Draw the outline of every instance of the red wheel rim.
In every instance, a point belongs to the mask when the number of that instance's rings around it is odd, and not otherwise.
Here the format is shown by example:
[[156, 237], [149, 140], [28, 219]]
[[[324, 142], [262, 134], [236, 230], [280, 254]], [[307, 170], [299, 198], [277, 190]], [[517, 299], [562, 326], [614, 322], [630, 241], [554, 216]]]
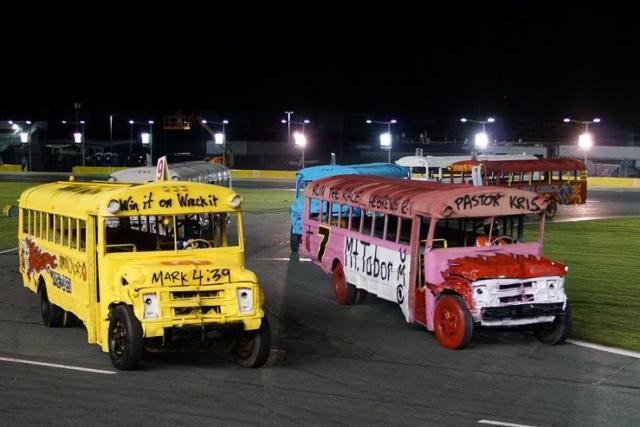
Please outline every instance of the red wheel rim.
[[336, 300], [338, 302], [341, 304], [347, 304], [347, 283], [342, 264], [338, 263], [333, 271], [333, 288]]
[[443, 346], [449, 348], [456, 349], [463, 343], [465, 334], [465, 320], [463, 310], [454, 298], [445, 295], [437, 305], [435, 315], [435, 327], [436, 337]]

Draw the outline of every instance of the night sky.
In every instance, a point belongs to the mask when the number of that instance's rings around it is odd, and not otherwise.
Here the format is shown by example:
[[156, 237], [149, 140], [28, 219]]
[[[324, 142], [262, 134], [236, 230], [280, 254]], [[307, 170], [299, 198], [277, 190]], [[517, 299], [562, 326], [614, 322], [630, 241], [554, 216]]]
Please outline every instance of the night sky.
[[288, 108], [304, 112], [335, 111], [365, 112], [385, 118], [391, 115], [409, 120], [420, 117], [439, 119], [493, 115], [509, 119], [561, 120], [563, 116], [635, 121], [640, 103], [639, 27], [631, 7], [602, 2], [595, 6], [534, 1], [454, 3], [444, 8], [420, 1], [368, 2], [301, 2], [145, 2], [80, 1], [74, 2], [3, 2], [0, 38], [2, 46], [0, 118], [26, 115], [50, 118], [72, 110], [73, 101], [80, 99], [87, 108], [164, 112], [206, 109], [221, 111], [282, 111]]

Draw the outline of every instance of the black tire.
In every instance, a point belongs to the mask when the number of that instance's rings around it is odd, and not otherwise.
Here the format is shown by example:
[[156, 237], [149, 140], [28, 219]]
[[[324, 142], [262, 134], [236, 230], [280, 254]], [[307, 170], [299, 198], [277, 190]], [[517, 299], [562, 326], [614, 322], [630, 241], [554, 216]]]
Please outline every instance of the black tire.
[[292, 252], [298, 252], [301, 242], [301, 236], [292, 232], [290, 234], [290, 248]]
[[359, 304], [363, 304], [365, 301], [368, 294], [368, 292], [366, 290], [357, 288], [359, 289], [356, 290], [356, 295], [354, 304], [358, 305]]
[[63, 327], [65, 323], [66, 313], [64, 310], [49, 301], [45, 284], [41, 283], [38, 290], [38, 294], [40, 298], [40, 306], [42, 318], [44, 325], [51, 328], [58, 327]]
[[142, 357], [144, 348], [142, 327], [139, 321], [135, 316], [131, 307], [127, 305], [118, 305], [111, 309], [108, 336], [109, 352], [113, 366], [121, 370], [131, 370], [136, 368], [138, 363]]
[[572, 320], [572, 312], [570, 303], [567, 300], [565, 311], [562, 315], [557, 315], [553, 322], [539, 325], [533, 331], [537, 339], [543, 343], [551, 345], [557, 345], [563, 343], [569, 336], [571, 332]]
[[271, 331], [267, 317], [264, 316], [260, 328], [256, 331], [250, 331], [244, 332], [242, 336], [237, 339], [233, 351], [234, 357], [238, 364], [247, 368], [259, 368], [265, 363], [269, 355], [271, 340]]

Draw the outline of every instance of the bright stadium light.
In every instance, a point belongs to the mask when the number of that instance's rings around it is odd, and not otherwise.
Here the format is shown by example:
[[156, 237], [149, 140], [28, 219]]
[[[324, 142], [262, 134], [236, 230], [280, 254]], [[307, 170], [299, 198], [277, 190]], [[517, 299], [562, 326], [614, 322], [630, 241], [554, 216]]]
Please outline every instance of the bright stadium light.
[[589, 133], [584, 133], [579, 136], [578, 144], [583, 150], [587, 151], [591, 148], [593, 144], [593, 140], [591, 134]]
[[293, 136], [295, 145], [297, 145], [304, 148], [306, 146], [307, 140], [307, 139], [304, 133], [298, 132], [294, 132]]
[[82, 143], [83, 138], [83, 134], [80, 132], [74, 132], [73, 135], [75, 144], [76, 143]]
[[475, 147], [476, 147], [480, 149], [486, 149], [488, 145], [489, 141], [488, 136], [485, 132], [480, 132], [475, 135]]
[[388, 162], [391, 163], [391, 155], [392, 141], [393, 139], [391, 131], [391, 124], [397, 124], [397, 119], [391, 119], [388, 121], [380, 121], [367, 119], [366, 122], [368, 124], [374, 123], [386, 125], [387, 129], [387, 132], [380, 134], [379, 139], [380, 137], [380, 145], [382, 149], [387, 151], [388, 157]]
[[141, 136], [141, 141], [143, 145], [148, 145], [150, 142], [150, 133], [146, 132], [144, 132], [140, 134]]
[[225, 137], [224, 133], [220, 132], [218, 132], [214, 134], [214, 140], [216, 145], [223, 145], [224, 143], [224, 137]]
[[24, 131], [23, 131], [19, 133], [20, 138], [20, 142], [23, 143], [28, 143], [29, 141], [29, 136], [28, 132]]

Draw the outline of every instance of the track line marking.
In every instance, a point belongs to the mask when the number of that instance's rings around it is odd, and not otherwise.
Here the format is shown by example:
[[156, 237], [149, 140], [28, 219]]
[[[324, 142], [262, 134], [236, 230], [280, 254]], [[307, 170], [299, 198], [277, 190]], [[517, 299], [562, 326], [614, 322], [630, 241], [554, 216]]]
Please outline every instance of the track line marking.
[[55, 368], [62, 369], [74, 370], [78, 371], [110, 375], [118, 373], [116, 371], [112, 371], [96, 369], [80, 367], [78, 366], [57, 364], [42, 362], [21, 359], [0, 357], [0, 361], [33, 365]]
[[568, 339], [567, 342], [575, 345], [593, 349], [597, 350], [630, 357], [640, 359], [640, 353], [634, 351], [606, 346], [572, 339]]
[[484, 420], [478, 420], [477, 422], [481, 424], [485, 424], [501, 426], [514, 427], [535, 427], [535, 426], [520, 424], [504, 422], [491, 420], [486, 420], [482, 419]]
[[[291, 261], [291, 259], [289, 258], [284, 257], [280, 258], [256, 258], [254, 259], [260, 260], [279, 261]], [[309, 262], [312, 260], [308, 258], [301, 258], [297, 260], [300, 262]]]
[[0, 254], [2, 254], [17, 250], [19, 248], [16, 248], [18, 247], [14, 248], [6, 250], [0, 251]]

